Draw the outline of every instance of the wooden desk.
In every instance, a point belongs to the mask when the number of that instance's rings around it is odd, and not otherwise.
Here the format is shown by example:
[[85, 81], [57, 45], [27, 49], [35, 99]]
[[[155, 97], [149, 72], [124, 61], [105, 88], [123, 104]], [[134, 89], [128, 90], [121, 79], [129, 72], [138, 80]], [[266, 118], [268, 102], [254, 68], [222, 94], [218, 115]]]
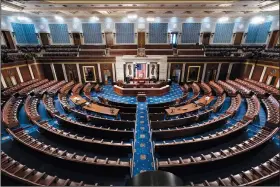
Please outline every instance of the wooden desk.
[[[90, 104], [85, 106], [82, 108], [93, 112], [94, 112], [103, 114], [113, 116], [117, 116], [119, 111], [120, 110], [115, 108], [111, 108], [103, 106], [102, 106], [92, 103]], [[113, 109], [113, 111], [111, 110]]]
[[148, 96], [160, 96], [164, 95], [169, 92], [171, 86], [167, 85], [160, 88], [123, 88], [116, 85], [114, 85], [114, 92], [118, 94], [118, 95], [125, 96], [135, 96], [139, 94], [146, 94]]
[[72, 95], [71, 94], [70, 99], [74, 104], [78, 105], [82, 105], [86, 103], [87, 102], [84, 98], [79, 95]]
[[204, 96], [195, 102], [198, 104], [192, 103], [178, 107], [171, 107], [167, 109], [165, 109], [165, 110], [169, 116], [171, 116], [183, 114], [188, 112], [192, 112], [201, 109], [203, 105], [205, 106], [209, 104], [210, 104], [210, 103], [214, 98], [213, 96], [209, 97], [209, 99], [207, 102], [205, 98], [208, 96]]

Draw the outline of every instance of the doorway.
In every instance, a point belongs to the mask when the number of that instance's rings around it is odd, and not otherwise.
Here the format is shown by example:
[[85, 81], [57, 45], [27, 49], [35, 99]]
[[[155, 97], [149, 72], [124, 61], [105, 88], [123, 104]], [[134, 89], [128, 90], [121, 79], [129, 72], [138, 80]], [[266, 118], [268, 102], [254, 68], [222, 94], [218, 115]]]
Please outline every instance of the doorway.
[[180, 81], [181, 71], [181, 69], [174, 69], [172, 73], [172, 75], [171, 80], [177, 83], [181, 82]]
[[50, 45], [48, 37], [48, 33], [40, 33], [40, 36], [42, 45]]
[[6, 44], [9, 49], [15, 49], [15, 47], [14, 42], [12, 38], [11, 33], [10, 31], [2, 31], [2, 34], [4, 38]]
[[210, 38], [211, 34], [210, 32], [205, 32], [203, 33], [203, 37], [202, 44], [205, 45], [209, 45]]
[[81, 45], [81, 38], [80, 33], [73, 33], [75, 32], [72, 33], [74, 45]]
[[243, 34], [243, 32], [236, 32], [236, 35], [234, 41], [234, 45], [240, 45], [242, 40]]

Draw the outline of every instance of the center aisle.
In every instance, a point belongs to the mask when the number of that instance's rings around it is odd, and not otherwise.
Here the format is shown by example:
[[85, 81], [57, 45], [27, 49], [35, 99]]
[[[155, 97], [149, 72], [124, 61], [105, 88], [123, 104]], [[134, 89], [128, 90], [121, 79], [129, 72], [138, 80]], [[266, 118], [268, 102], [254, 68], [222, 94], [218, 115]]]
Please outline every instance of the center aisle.
[[150, 127], [148, 111], [147, 102], [138, 102], [137, 107], [136, 116], [134, 144], [133, 157], [132, 176], [134, 176], [145, 171], [151, 171], [155, 170], [154, 154], [153, 151], [154, 151], [153, 146]]

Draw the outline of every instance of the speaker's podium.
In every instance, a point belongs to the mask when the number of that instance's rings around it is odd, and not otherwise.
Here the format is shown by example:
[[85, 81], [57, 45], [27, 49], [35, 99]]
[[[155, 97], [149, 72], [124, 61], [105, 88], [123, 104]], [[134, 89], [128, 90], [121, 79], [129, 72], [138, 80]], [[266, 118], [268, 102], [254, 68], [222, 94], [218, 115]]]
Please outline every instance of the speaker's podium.
[[140, 93], [138, 93], [137, 96], [137, 101], [140, 102], [145, 102], [146, 100], [146, 94]]
[[182, 179], [169, 172], [163, 171], [157, 170], [159, 171], [147, 171], [139, 174], [126, 181], [126, 186], [183, 186], [184, 184], [182, 180]]

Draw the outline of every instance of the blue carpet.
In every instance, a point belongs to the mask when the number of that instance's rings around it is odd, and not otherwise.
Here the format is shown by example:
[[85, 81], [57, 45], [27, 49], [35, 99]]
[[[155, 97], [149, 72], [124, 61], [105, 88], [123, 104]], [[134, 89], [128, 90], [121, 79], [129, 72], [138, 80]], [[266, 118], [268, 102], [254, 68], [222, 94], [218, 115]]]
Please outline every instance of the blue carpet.
[[[113, 90], [113, 86], [109, 85], [104, 85], [102, 91], [98, 93], [93, 92], [91, 95], [95, 100], [98, 97], [96, 96], [101, 96], [111, 101], [115, 101], [123, 103], [137, 104], [137, 101], [135, 96], [120, 96], [116, 94]], [[183, 93], [179, 85], [173, 83], [170, 88], [170, 90], [166, 95], [162, 96], [148, 96], [147, 98], [147, 102], [148, 104], [157, 103], [161, 103], [168, 102], [174, 100], [179, 97], [183, 96]]]
[[40, 102], [38, 106], [38, 112], [41, 117], [41, 120], [43, 121], [47, 120], [46, 121], [50, 119], [51, 119], [46, 109], [42, 100], [40, 100]]
[[61, 104], [58, 98], [54, 99], [55, 108], [58, 110], [60, 114], [66, 114], [62, 106], [61, 105]]
[[142, 103], [138, 103], [137, 108], [136, 122], [134, 142], [133, 166], [133, 170], [132, 175], [134, 176], [142, 172], [147, 171], [151, 171], [155, 170], [155, 166], [153, 152], [153, 145], [151, 139], [151, 133], [150, 128], [148, 111], [147, 104], [146, 102], [140, 102]]

